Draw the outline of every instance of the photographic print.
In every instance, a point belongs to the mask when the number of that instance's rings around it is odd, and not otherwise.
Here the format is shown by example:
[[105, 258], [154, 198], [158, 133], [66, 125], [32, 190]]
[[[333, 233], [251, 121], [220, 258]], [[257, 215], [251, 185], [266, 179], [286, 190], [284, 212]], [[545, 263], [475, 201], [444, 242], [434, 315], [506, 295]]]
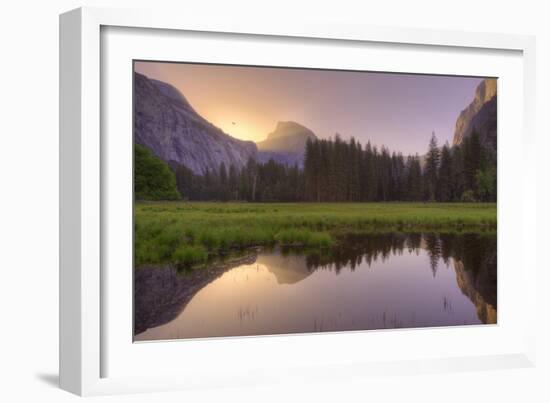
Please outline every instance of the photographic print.
[[481, 77], [143, 61], [133, 61], [134, 232], [134, 341], [139, 341], [475, 325], [497, 324], [497, 78]]

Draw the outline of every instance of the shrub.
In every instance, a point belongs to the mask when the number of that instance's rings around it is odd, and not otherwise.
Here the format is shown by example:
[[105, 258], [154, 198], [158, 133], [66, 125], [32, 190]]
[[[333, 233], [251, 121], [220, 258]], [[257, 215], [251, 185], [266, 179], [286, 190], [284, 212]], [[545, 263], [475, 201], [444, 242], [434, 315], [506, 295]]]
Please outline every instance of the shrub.
[[176, 189], [176, 180], [175, 175], [167, 164], [153, 155], [148, 149], [136, 143], [134, 149], [134, 188], [136, 200], [176, 200], [181, 197]]

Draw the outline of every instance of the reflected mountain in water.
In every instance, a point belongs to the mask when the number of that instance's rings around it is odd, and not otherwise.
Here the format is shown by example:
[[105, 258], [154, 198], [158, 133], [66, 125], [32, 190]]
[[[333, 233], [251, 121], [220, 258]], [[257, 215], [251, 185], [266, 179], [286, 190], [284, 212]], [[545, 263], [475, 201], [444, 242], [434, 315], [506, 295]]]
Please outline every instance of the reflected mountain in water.
[[256, 263], [266, 266], [270, 273], [274, 275], [278, 284], [294, 284], [303, 280], [311, 274], [312, 270], [311, 266], [307, 264], [307, 260], [303, 259], [303, 255], [291, 254], [287, 252], [283, 254], [277, 253], [264, 253], [257, 256]]
[[[418, 234], [389, 233], [366, 235], [348, 235], [340, 240], [338, 247], [322, 252], [294, 248], [254, 251], [249, 255], [231, 263], [222, 263], [188, 272], [178, 272], [174, 266], [137, 268], [135, 272], [134, 305], [135, 309], [134, 334], [138, 335], [148, 329], [166, 326], [181, 316], [188, 305], [199, 293], [225, 277], [222, 296], [214, 297], [201, 308], [208, 319], [208, 312], [220, 311], [215, 304], [227, 297], [236, 304], [237, 316], [241, 322], [248, 312], [253, 312], [246, 318], [259, 321], [274, 305], [289, 305], [286, 311], [275, 313], [276, 319], [263, 318], [267, 322], [249, 333], [244, 329], [223, 334], [206, 334], [213, 335], [264, 334], [326, 330], [319, 326], [319, 318], [333, 316], [332, 330], [362, 329], [483, 323], [488, 324], [496, 323], [497, 301], [496, 236], [487, 234]], [[400, 297], [408, 293], [408, 300], [402, 300], [413, 316], [387, 312], [389, 302], [399, 307]], [[339, 300], [338, 311], [326, 313], [327, 307], [323, 305], [324, 292]], [[313, 317], [313, 330], [286, 312], [301, 311], [305, 318]], [[237, 294], [256, 286], [252, 296], [244, 307]], [[456, 297], [463, 294], [475, 308], [471, 313]], [[398, 272], [383, 268], [392, 262], [401, 262]], [[183, 331], [184, 335], [154, 336], [158, 338], [173, 338], [194, 337]], [[381, 277], [383, 289], [368, 291]], [[302, 299], [290, 306], [290, 297], [297, 298], [296, 293], [300, 294]], [[327, 272], [322, 284], [319, 276], [311, 276], [318, 272]], [[377, 276], [368, 275], [364, 270], [378, 270]], [[432, 293], [432, 299], [428, 301], [421, 293]], [[444, 275], [444, 285], [437, 283], [438, 278]], [[264, 284], [270, 284], [270, 277], [274, 283], [263, 291]], [[429, 275], [419, 280], [422, 270]], [[346, 273], [346, 279], [339, 280], [341, 273]], [[231, 321], [235, 319], [222, 317], [221, 321]], [[364, 274], [354, 276], [356, 269]], [[470, 315], [478, 316], [474, 322]], [[272, 292], [277, 287], [279, 295]], [[202, 325], [205, 320], [197, 319]]]
[[196, 293], [231, 268], [244, 264], [250, 264], [256, 260], [256, 255], [251, 255], [233, 261], [229, 263], [219, 263], [200, 270], [186, 271], [179, 270], [175, 265], [159, 266], [144, 266], [135, 270], [134, 275], [134, 334], [138, 334], [149, 328], [162, 325], [176, 318]]
[[496, 324], [497, 322], [496, 299], [494, 303], [492, 303], [487, 300], [487, 296], [492, 297], [496, 297], [496, 291], [493, 293], [492, 291], [484, 294], [479, 290], [484, 288], [484, 284], [477, 284], [476, 277], [473, 272], [465, 270], [464, 262], [453, 260], [453, 263], [457, 278], [457, 283], [461, 290], [474, 304], [476, 306], [477, 314], [482, 323], [489, 324]]

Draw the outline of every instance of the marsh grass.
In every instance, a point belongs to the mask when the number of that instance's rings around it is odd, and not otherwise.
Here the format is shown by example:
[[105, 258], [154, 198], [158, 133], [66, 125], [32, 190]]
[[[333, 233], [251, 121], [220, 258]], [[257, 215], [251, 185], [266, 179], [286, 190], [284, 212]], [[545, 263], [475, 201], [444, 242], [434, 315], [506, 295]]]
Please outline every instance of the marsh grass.
[[497, 227], [496, 204], [466, 203], [280, 203], [267, 204], [233, 203], [169, 202], [159, 202], [149, 203], [141, 202], [135, 204], [135, 255], [136, 265], [170, 262], [183, 264], [187, 266], [202, 265], [217, 256], [222, 256], [234, 250], [258, 246], [280, 245], [285, 246], [299, 246], [317, 249], [329, 248], [337, 244], [343, 236], [351, 233], [406, 232], [436, 231], [441, 233], [470, 232], [495, 232]]

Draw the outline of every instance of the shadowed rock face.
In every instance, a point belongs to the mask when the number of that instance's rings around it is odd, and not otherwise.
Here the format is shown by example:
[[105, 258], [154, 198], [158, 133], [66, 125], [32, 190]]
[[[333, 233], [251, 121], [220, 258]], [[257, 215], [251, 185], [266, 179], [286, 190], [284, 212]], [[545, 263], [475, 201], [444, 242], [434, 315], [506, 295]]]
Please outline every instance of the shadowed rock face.
[[138, 73], [134, 73], [134, 135], [135, 142], [149, 148], [155, 155], [171, 165], [184, 165], [190, 169], [196, 174], [202, 174], [209, 170], [218, 169], [222, 161], [228, 169], [232, 164], [238, 168], [243, 167], [250, 158], [256, 158], [257, 148], [253, 142], [235, 139], [213, 125], [198, 114], [180, 92], [172, 86], [166, 83], [148, 78]]
[[243, 264], [252, 264], [256, 259], [256, 255], [252, 254], [227, 264], [220, 263], [207, 268], [193, 270], [187, 273], [179, 273], [175, 266], [169, 265], [163, 267], [151, 266], [140, 267], [134, 271], [134, 335], [139, 334], [150, 328], [170, 322], [180, 314], [198, 291], [230, 269]]
[[289, 121], [287, 122], [278, 122], [275, 131], [268, 134], [266, 140], [257, 143], [259, 151], [258, 158], [260, 162], [266, 162], [272, 159], [277, 162], [291, 166], [296, 164], [301, 167], [303, 163], [304, 154], [306, 143], [308, 139], [315, 140], [316, 136], [311, 130], [295, 122]]
[[478, 131], [481, 140], [485, 145], [496, 149], [497, 123], [497, 79], [485, 79], [477, 87], [473, 101], [462, 111], [457, 119], [453, 141], [453, 145], [460, 145], [465, 138], [471, 135], [474, 128]]
[[153, 266], [145, 266], [135, 270], [134, 279], [134, 335], [139, 334], [150, 328], [162, 325], [171, 321], [179, 315], [198, 292], [226, 272], [239, 265], [257, 263], [266, 265], [271, 273], [275, 276], [279, 284], [294, 284], [309, 276], [312, 272], [302, 260], [292, 256], [285, 257], [275, 254], [263, 256], [258, 260], [257, 254], [253, 253], [227, 264], [219, 263], [206, 268], [193, 270], [180, 274], [174, 265], [167, 265], [163, 267]]

